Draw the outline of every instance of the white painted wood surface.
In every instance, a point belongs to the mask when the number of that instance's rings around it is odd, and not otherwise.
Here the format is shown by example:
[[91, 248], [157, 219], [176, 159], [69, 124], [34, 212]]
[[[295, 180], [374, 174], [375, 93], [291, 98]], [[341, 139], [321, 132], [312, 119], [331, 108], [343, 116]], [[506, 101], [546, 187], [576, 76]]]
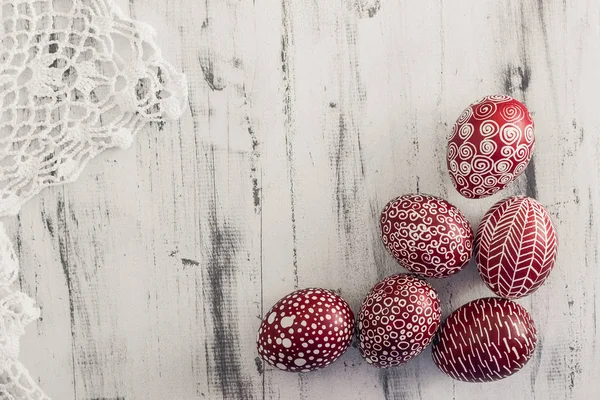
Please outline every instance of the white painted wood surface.
[[[478, 399], [541, 399], [596, 399], [600, 397], [600, 347], [599, 340], [600, 272], [598, 254], [600, 206], [600, 2], [592, 0], [553, 1], [345, 0], [317, 1], [283, 0], [119, 0], [126, 13], [156, 26], [167, 58], [186, 72], [190, 86], [190, 111], [180, 121], [146, 128], [129, 151], [108, 151], [91, 163], [77, 183], [46, 190], [24, 207], [19, 217], [4, 221], [18, 248], [22, 268], [21, 289], [38, 300], [44, 317], [30, 328], [22, 343], [22, 360], [53, 399]], [[338, 290], [355, 309], [377, 279], [401, 270], [379, 243], [376, 216], [392, 196], [417, 191], [442, 196], [463, 210], [475, 227], [485, 210], [503, 196], [526, 193], [544, 203], [556, 220], [560, 242], [558, 263], [545, 286], [520, 302], [533, 314], [539, 330], [539, 348], [523, 372], [494, 384], [455, 383], [436, 369], [428, 351], [409, 364], [392, 370], [377, 370], [365, 364], [354, 347], [329, 369], [299, 376], [264, 367], [257, 358], [254, 342], [261, 315], [278, 299], [296, 288], [319, 286]], [[445, 166], [445, 138], [453, 121], [469, 102], [490, 93], [507, 93], [525, 101], [535, 116], [537, 141], [535, 154], [526, 175], [498, 195], [484, 200], [465, 200], [452, 188]], [[442, 297], [445, 315], [469, 300], [490, 295], [473, 266], [451, 279], [431, 281]]]

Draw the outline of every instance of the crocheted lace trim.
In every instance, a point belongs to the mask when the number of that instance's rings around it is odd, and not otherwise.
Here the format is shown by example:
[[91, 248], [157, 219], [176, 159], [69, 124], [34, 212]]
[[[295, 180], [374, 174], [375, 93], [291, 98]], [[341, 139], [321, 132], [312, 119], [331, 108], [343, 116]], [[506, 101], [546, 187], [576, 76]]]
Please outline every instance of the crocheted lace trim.
[[[0, 217], [17, 214], [23, 204], [46, 187], [75, 181], [88, 161], [107, 148], [130, 146], [136, 133], [148, 122], [179, 118], [187, 106], [187, 84], [184, 76], [162, 58], [160, 50], [155, 43], [155, 32], [149, 25], [129, 19], [109, 0], [0, 0], [2, 14], [0, 32], [0, 202]], [[18, 361], [19, 341], [26, 325], [39, 317], [39, 310], [28, 296], [9, 287], [18, 277], [18, 263], [11, 242], [0, 224], [0, 399], [48, 399]]]

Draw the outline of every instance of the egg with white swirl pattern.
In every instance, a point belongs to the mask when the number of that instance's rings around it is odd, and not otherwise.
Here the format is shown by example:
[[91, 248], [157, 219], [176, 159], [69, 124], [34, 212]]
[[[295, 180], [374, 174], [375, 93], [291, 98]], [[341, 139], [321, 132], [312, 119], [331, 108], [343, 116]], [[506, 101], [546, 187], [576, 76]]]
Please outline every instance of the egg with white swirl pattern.
[[472, 254], [474, 238], [473, 232], [469, 223], [463, 214], [457, 208], [441, 198], [422, 194], [409, 194], [394, 199], [388, 203], [382, 211], [380, 220], [381, 236], [384, 245], [391, 254], [401, 266], [414, 273], [431, 278], [443, 278], [457, 273], [467, 266]]
[[482, 98], [465, 109], [453, 126], [447, 148], [447, 165], [454, 187], [466, 198], [482, 198], [495, 194], [517, 178], [526, 168], [532, 155], [535, 141], [533, 120], [530, 113], [524, 104], [508, 96], [494, 95]]

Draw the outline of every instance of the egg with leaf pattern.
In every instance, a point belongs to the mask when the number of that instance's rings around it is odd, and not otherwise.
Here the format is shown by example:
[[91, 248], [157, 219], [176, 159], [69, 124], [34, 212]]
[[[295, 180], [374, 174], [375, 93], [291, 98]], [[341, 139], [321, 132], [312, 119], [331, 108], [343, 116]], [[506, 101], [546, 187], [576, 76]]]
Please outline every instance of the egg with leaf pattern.
[[485, 215], [479, 227], [476, 238], [477, 247], [476, 260], [479, 273], [486, 284], [496, 295], [509, 299], [516, 299], [529, 295], [539, 288], [549, 276], [554, 267], [557, 255], [558, 243], [554, 225], [548, 212], [540, 203], [533, 199], [525, 196], [512, 196], [496, 203]]

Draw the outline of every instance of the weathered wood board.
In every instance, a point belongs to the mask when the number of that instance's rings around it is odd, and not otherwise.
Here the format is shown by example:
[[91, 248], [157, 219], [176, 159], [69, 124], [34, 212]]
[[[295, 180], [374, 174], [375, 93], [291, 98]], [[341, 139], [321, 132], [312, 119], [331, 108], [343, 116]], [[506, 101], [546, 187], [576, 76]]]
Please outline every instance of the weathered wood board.
[[[21, 289], [38, 300], [44, 318], [30, 327], [22, 343], [22, 361], [54, 399], [472, 399], [544, 399], [600, 399], [600, 276], [598, 245], [600, 233], [600, 1], [308, 0], [119, 0], [125, 12], [156, 27], [165, 56], [187, 74], [190, 87], [189, 111], [179, 122], [148, 126], [128, 151], [108, 151], [91, 163], [77, 183], [46, 190], [27, 204], [18, 217], [4, 221], [18, 248], [22, 268]], [[537, 292], [519, 302], [531, 312], [539, 329], [539, 348], [525, 369], [510, 379], [487, 385], [455, 383], [436, 369], [429, 350], [404, 367], [384, 371], [369, 367], [352, 347], [333, 367], [312, 374], [296, 375], [269, 369], [256, 358], [255, 335], [262, 314], [278, 299], [296, 288], [318, 286], [336, 289], [357, 310], [364, 295], [378, 279], [401, 270], [383, 248], [377, 233], [377, 217], [385, 202], [396, 195], [417, 191], [445, 197], [467, 215], [474, 228], [489, 205], [510, 194], [528, 194], [546, 205], [556, 222], [560, 241], [558, 264], [547, 283]], [[445, 139], [454, 120], [469, 102], [492, 92], [510, 94], [526, 102], [535, 117], [537, 141], [533, 161], [519, 181], [492, 198], [467, 201], [452, 188], [445, 166]], [[452, 279], [431, 281], [441, 294], [445, 315], [469, 300], [490, 294], [473, 266]]]

